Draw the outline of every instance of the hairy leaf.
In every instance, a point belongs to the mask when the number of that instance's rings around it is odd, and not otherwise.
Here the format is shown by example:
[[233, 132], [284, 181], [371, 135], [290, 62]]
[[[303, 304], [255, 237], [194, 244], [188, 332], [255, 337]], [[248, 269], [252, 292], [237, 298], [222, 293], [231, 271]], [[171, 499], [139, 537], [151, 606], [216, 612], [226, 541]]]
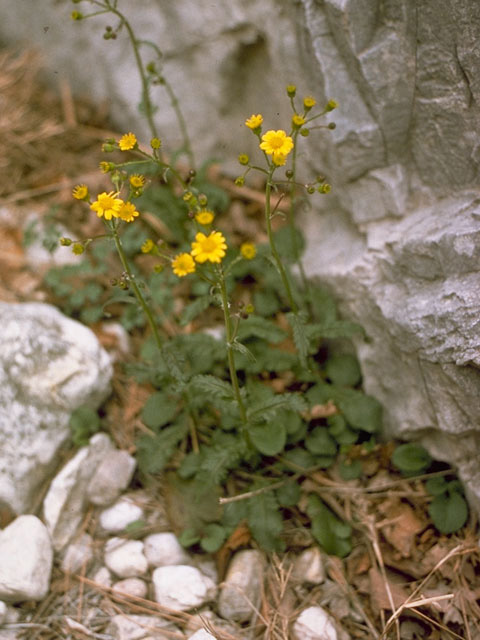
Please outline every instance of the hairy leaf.
[[241, 342], [249, 338], [259, 338], [268, 342], [269, 343], [278, 343], [285, 339], [287, 334], [275, 323], [259, 316], [250, 316], [249, 318], [240, 324], [237, 337]]
[[265, 492], [253, 497], [249, 499], [247, 507], [248, 511], [247, 515], [249, 527], [254, 538], [265, 551], [278, 552], [284, 551], [285, 547], [285, 543], [279, 537], [283, 530], [283, 519], [275, 496], [272, 491], [265, 491]]
[[253, 445], [264, 455], [272, 456], [282, 452], [285, 446], [287, 435], [285, 425], [273, 419], [271, 421], [258, 424], [249, 427], [248, 432]]
[[206, 296], [198, 297], [192, 302], [185, 306], [185, 307], [182, 311], [180, 318], [180, 326], [185, 326], [188, 324], [209, 307], [211, 300], [210, 296], [208, 295]]
[[415, 443], [405, 443], [396, 448], [392, 456], [392, 463], [403, 473], [409, 475], [414, 475], [424, 473], [430, 467], [432, 460], [431, 456], [424, 447]]
[[145, 435], [141, 436], [136, 442], [137, 448], [137, 459], [140, 470], [145, 473], [157, 473], [163, 470], [176, 449], [180, 441], [184, 438], [188, 431], [188, 424], [186, 420], [183, 420], [164, 428], [157, 434], [153, 436]]
[[344, 557], [350, 553], [352, 546], [350, 538], [351, 534], [351, 527], [347, 524], [338, 519], [336, 515], [326, 506], [318, 496], [311, 494], [308, 498], [307, 515], [311, 518], [312, 534], [325, 551], [329, 554]]
[[443, 534], [449, 534], [458, 530], [464, 526], [468, 517], [468, 506], [462, 495], [456, 491], [452, 491], [436, 496], [428, 507], [428, 511], [433, 521], [436, 528]]
[[170, 396], [165, 392], [161, 391], [157, 391], [150, 396], [145, 404], [141, 414], [142, 420], [146, 426], [152, 429], [157, 429], [163, 426], [172, 420], [175, 416], [178, 410], [178, 398]]
[[332, 357], [327, 361], [325, 369], [327, 375], [334, 385], [349, 386], [354, 387], [360, 383], [361, 379], [361, 370], [357, 358], [351, 354], [340, 354]]
[[292, 328], [294, 340], [302, 366], [307, 367], [307, 357], [311, 351], [311, 344], [307, 333], [306, 316], [301, 313], [292, 313], [287, 313], [287, 319]]

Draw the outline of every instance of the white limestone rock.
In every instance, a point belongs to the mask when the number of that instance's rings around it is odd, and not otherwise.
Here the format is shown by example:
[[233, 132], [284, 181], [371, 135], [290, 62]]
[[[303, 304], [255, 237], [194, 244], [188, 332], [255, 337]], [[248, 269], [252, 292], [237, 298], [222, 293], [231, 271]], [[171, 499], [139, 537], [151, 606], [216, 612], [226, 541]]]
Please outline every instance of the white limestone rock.
[[225, 580], [221, 588], [218, 603], [218, 611], [223, 618], [239, 622], [248, 622], [260, 604], [261, 591], [265, 567], [264, 555], [259, 550], [245, 550], [236, 553], [230, 563]]
[[8, 608], [6, 603], [2, 601], [0, 601], [0, 625], [4, 624], [7, 618]]
[[94, 574], [92, 578], [94, 582], [102, 586], [110, 588], [113, 582], [111, 573], [107, 567], [103, 566], [98, 569]]
[[82, 405], [96, 409], [109, 393], [112, 370], [110, 358], [90, 329], [66, 317], [51, 305], [36, 303], [9, 304], [0, 302], [0, 321], [2, 332], [0, 339], [0, 500], [17, 513], [27, 512], [32, 506], [39, 487], [55, 469], [57, 451], [69, 438], [68, 420], [72, 411]]
[[41, 600], [48, 594], [53, 557], [52, 544], [46, 526], [34, 515], [23, 515], [18, 517], [0, 533], [0, 599], [9, 602], [19, 602], [27, 600]]
[[148, 535], [144, 540], [145, 547], [144, 552], [150, 566], [155, 567], [174, 565], [184, 565], [191, 564], [191, 558], [179, 542], [174, 533], [167, 532]]
[[215, 636], [214, 636], [204, 629], [199, 629], [192, 635], [191, 635], [187, 637], [191, 640], [216, 640]]
[[174, 625], [157, 616], [139, 615], [132, 614], [126, 615], [119, 614], [113, 617], [107, 629], [107, 633], [111, 634], [115, 640], [147, 640], [147, 638], [153, 640], [171, 640], [173, 632], [180, 634], [180, 630]]
[[184, 565], [158, 567], [153, 572], [152, 577], [156, 602], [163, 606], [182, 611], [187, 611], [213, 600], [217, 594], [217, 586], [211, 579], [204, 575], [197, 569], [193, 567]]
[[323, 608], [318, 606], [312, 606], [302, 611], [294, 623], [292, 631], [294, 640], [337, 640], [338, 636], [333, 620]]
[[114, 447], [108, 435], [99, 432], [91, 438], [88, 446], [82, 447], [57, 475], [52, 482], [43, 503], [43, 509], [44, 519], [52, 539], [53, 545], [56, 551], [62, 550], [70, 541], [78, 530], [88, 503], [87, 492], [87, 487], [94, 472], [104, 458]]
[[61, 567], [64, 572], [69, 573], [77, 573], [88, 567], [93, 558], [93, 539], [89, 534], [83, 533], [80, 537], [68, 545], [61, 562]]
[[125, 496], [119, 499], [115, 504], [101, 512], [99, 519], [100, 525], [103, 530], [110, 533], [119, 533], [124, 531], [129, 524], [143, 519], [144, 515], [144, 510], [129, 497]]
[[104, 556], [105, 564], [113, 573], [122, 578], [138, 577], [146, 574], [148, 568], [148, 564], [143, 552], [144, 545], [142, 541], [136, 540], [128, 540], [115, 537], [108, 540], [105, 546]]
[[291, 575], [292, 579], [304, 583], [318, 585], [324, 582], [326, 576], [322, 553], [319, 547], [311, 547], [313, 548], [306, 549], [297, 557], [294, 563]]
[[127, 488], [132, 478], [136, 465], [136, 459], [125, 451], [117, 450], [112, 450], [103, 459], [95, 471], [88, 486], [87, 492], [89, 500], [94, 504], [100, 506], [105, 506], [110, 504], [118, 498], [121, 492]]
[[119, 593], [125, 594], [139, 598], [146, 598], [148, 590], [147, 585], [145, 581], [139, 578], [126, 578], [114, 583], [112, 589]]

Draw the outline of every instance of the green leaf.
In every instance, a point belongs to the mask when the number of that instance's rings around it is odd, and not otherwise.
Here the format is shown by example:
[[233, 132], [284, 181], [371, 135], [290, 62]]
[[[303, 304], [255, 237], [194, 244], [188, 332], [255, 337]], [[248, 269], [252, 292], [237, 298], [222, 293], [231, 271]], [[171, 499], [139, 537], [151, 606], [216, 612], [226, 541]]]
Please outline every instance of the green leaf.
[[[285, 452], [283, 457], [294, 466], [294, 471], [300, 471], [310, 469], [316, 465], [315, 459], [311, 453], [301, 448], [297, 447]], [[292, 467], [286, 465], [288, 470], [292, 471]]]
[[449, 534], [458, 530], [464, 526], [468, 518], [468, 507], [464, 498], [457, 491], [453, 491], [436, 496], [428, 507], [428, 511], [433, 521], [436, 528], [443, 534]]
[[278, 343], [285, 339], [287, 335], [278, 325], [271, 321], [254, 314], [240, 324], [237, 335], [238, 340], [243, 341], [249, 338], [259, 338], [268, 342], [269, 343]]
[[339, 414], [336, 414], [327, 418], [328, 430], [330, 434], [334, 437], [338, 444], [343, 445], [347, 445], [354, 444], [359, 439], [359, 433], [349, 428], [343, 415]]
[[319, 426], [314, 428], [312, 432], [308, 434], [305, 440], [305, 446], [313, 455], [329, 456], [334, 457], [337, 452], [337, 445], [335, 441], [329, 433], [327, 428]]
[[301, 313], [295, 313], [291, 312], [286, 316], [289, 323], [292, 328], [294, 340], [302, 366], [307, 367], [307, 357], [310, 353], [310, 342], [306, 330], [306, 316]]
[[173, 454], [181, 440], [185, 437], [188, 432], [188, 423], [186, 419], [164, 428], [157, 434], [153, 436], [145, 435], [141, 436], [136, 442], [137, 448], [137, 459], [140, 470], [144, 473], [157, 473], [163, 470]]
[[297, 481], [287, 481], [283, 486], [276, 490], [276, 496], [279, 503], [282, 507], [286, 507], [293, 506], [297, 505], [300, 499], [301, 494], [301, 490], [299, 485]]
[[241, 343], [236, 339], [231, 343], [231, 348], [245, 356], [251, 362], [255, 362], [256, 360], [255, 356], [254, 355], [251, 350]]
[[359, 478], [363, 473], [363, 469], [362, 464], [360, 460], [354, 460], [348, 463], [343, 460], [339, 465], [339, 472], [341, 477], [346, 481]]
[[216, 552], [221, 547], [227, 536], [225, 528], [219, 524], [215, 523], [211, 523], [204, 528], [203, 535], [200, 541], [200, 545], [205, 552], [210, 553]]
[[283, 393], [258, 402], [251, 402], [250, 409], [246, 412], [250, 421], [254, 421], [259, 419], [266, 420], [274, 418], [277, 412], [280, 410], [288, 409], [300, 412], [306, 409], [306, 402], [300, 394], [294, 393]]
[[157, 429], [172, 421], [178, 410], [178, 398], [169, 396], [168, 394], [162, 391], [157, 391], [149, 397], [145, 404], [141, 414], [142, 420], [146, 426], [152, 429]]
[[246, 519], [248, 511], [247, 504], [247, 500], [241, 500], [237, 501], [228, 503], [224, 506], [222, 518], [222, 522], [225, 527], [233, 530], [237, 526], [239, 522]]
[[180, 326], [185, 326], [188, 324], [209, 307], [211, 300], [210, 296], [206, 295], [198, 298], [184, 307], [180, 316]]
[[[267, 491], [249, 499], [247, 507], [247, 516], [249, 527], [254, 538], [263, 550], [274, 552], [282, 552], [285, 548], [285, 543], [279, 537], [283, 530], [283, 519], [279, 509], [277, 501], [272, 491]], [[251, 488], [253, 489], [260, 488], [258, 485]]]
[[253, 294], [253, 302], [256, 313], [264, 317], [274, 316], [281, 308], [281, 304], [275, 291], [271, 289], [260, 289]]
[[311, 518], [312, 534], [317, 541], [328, 554], [344, 557], [349, 554], [352, 548], [352, 544], [350, 539], [351, 533], [351, 527], [337, 518], [335, 514], [324, 504], [318, 496], [311, 494], [308, 498], [307, 515]]
[[332, 325], [337, 319], [337, 311], [335, 301], [329, 292], [321, 286], [317, 286], [312, 283], [309, 283], [308, 292], [308, 297], [310, 305], [313, 311], [313, 315], [316, 321], [324, 325]]
[[306, 397], [311, 407], [318, 405], [322, 405], [333, 399], [334, 393], [332, 386], [326, 383], [321, 383], [316, 384], [312, 387], [306, 392]]
[[327, 362], [325, 369], [327, 377], [331, 380], [334, 385], [347, 386], [355, 387], [361, 382], [361, 371], [358, 361], [354, 355], [348, 354], [340, 354], [330, 358]]
[[303, 252], [305, 243], [303, 235], [299, 229], [295, 229], [293, 235], [290, 226], [284, 226], [273, 234], [276, 247], [283, 261], [289, 263], [296, 263]]
[[285, 447], [287, 435], [285, 426], [281, 423], [272, 420], [271, 422], [266, 422], [262, 424], [250, 426], [248, 431], [251, 441], [260, 453], [270, 456], [280, 453]]
[[438, 477], [434, 477], [430, 478], [426, 481], [425, 486], [426, 490], [433, 496], [437, 496], [442, 494], [446, 492], [449, 487], [450, 482], [449, 484], [443, 475]]
[[432, 461], [431, 457], [424, 447], [415, 443], [405, 443], [396, 448], [392, 456], [392, 462], [396, 468], [406, 475], [416, 475], [426, 472], [430, 466]]
[[216, 431], [209, 446], [205, 446], [201, 448], [202, 459], [199, 468], [199, 474], [208, 478], [211, 483], [216, 484], [221, 484], [227, 477], [229, 470], [237, 466], [245, 455], [246, 445], [243, 438], [239, 433], [234, 434], [221, 431]]
[[354, 429], [358, 429], [371, 433], [377, 432], [381, 429], [382, 423], [382, 408], [379, 402], [374, 398], [359, 391], [351, 389], [341, 389], [334, 392], [334, 399], [338, 407], [342, 412], [350, 426]]
[[73, 443], [77, 446], [83, 446], [88, 445], [90, 437], [99, 431], [101, 426], [100, 419], [96, 411], [89, 407], [82, 405], [73, 411], [69, 420], [69, 427], [72, 432], [72, 437]]
[[196, 544], [200, 541], [200, 536], [197, 531], [193, 528], [187, 528], [179, 535], [178, 539], [180, 543], [183, 547], [188, 548]]
[[208, 397], [211, 396], [225, 400], [234, 400], [234, 393], [231, 385], [225, 381], [211, 375], [196, 375], [191, 381], [191, 386], [196, 393], [204, 394]]

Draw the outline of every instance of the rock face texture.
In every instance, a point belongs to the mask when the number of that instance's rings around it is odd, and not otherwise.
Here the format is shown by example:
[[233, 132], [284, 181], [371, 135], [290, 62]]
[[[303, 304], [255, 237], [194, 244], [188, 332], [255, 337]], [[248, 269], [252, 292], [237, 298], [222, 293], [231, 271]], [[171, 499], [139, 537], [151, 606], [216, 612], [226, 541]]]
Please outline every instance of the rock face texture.
[[0, 303], [0, 323], [2, 330], [0, 341], [0, 501], [16, 513], [24, 513], [30, 509], [38, 488], [56, 464], [55, 455], [69, 437], [68, 422], [71, 412], [82, 404], [96, 408], [108, 393], [112, 370], [110, 359], [90, 330], [81, 324], [66, 317], [52, 306], [39, 303], [12, 304]]
[[[318, 276], [337, 293], [343, 312], [363, 325], [370, 340], [358, 345], [366, 390], [384, 403], [386, 434], [423, 440], [434, 456], [454, 462], [480, 505], [480, 392], [479, 273], [480, 185], [478, 180], [480, 105], [480, 3], [476, 0], [301, 0], [291, 4], [282, 0], [213, 2], [147, 0], [129, 16], [141, 37], [153, 39], [163, 49], [164, 71], [179, 96], [198, 159], [213, 155], [227, 159], [226, 167], [237, 173], [236, 157], [239, 152], [255, 153], [255, 140], [243, 125], [246, 116], [262, 112], [267, 128], [288, 128], [290, 116], [284, 85], [294, 82], [302, 93], [312, 93], [320, 104], [333, 96], [341, 105], [330, 117], [338, 124], [334, 131], [313, 131], [298, 157], [306, 179], [321, 171], [333, 186], [332, 194], [312, 199], [302, 224], [308, 241], [305, 263], [308, 273]], [[150, 135], [137, 111], [140, 89], [125, 31], [110, 43], [100, 37], [110, 18], [69, 24], [70, 3], [47, 0], [33, 14], [27, 4], [0, 0], [2, 12], [1, 39], [35, 43], [45, 51], [50, 75], [67, 75], [75, 90], [110, 99], [117, 123], [125, 130]], [[180, 139], [164, 88], [156, 87], [152, 96], [161, 106], [156, 115], [157, 128], [166, 145], [179, 145]], [[128, 13], [128, 2], [119, 4]]]

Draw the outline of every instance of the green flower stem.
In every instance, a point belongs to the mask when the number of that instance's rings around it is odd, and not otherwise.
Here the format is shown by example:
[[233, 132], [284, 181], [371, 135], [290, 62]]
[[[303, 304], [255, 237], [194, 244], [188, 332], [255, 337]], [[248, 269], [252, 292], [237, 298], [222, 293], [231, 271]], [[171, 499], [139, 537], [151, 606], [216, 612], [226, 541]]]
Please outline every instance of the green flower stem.
[[158, 329], [151, 310], [135, 281], [135, 279], [130, 267], [119, 236], [117, 228], [112, 225], [112, 233], [116, 248], [120, 258], [123, 267], [129, 278], [129, 282], [136, 297], [146, 316], [154, 336], [157, 346], [161, 350], [162, 348], [162, 341], [159, 334]]
[[230, 376], [242, 422], [246, 424], [247, 420], [246, 411], [241, 395], [239, 383], [235, 365], [235, 359], [232, 345], [234, 338], [234, 334], [232, 324], [232, 320], [229, 311], [229, 304], [225, 279], [222, 269], [218, 269], [219, 275], [219, 282], [224, 314], [224, 320], [226, 332], [227, 354]]
[[308, 281], [302, 262], [298, 245], [297, 238], [294, 215], [295, 211], [295, 196], [297, 147], [298, 130], [293, 133], [294, 145], [292, 152], [292, 160], [291, 164], [292, 176], [290, 183], [290, 204], [288, 216], [288, 221], [290, 230], [290, 234], [294, 253], [295, 261], [298, 265], [304, 290], [308, 293], [309, 287]]
[[133, 50], [142, 85], [142, 100], [146, 117], [152, 137], [159, 138], [153, 116], [153, 107], [150, 98], [148, 81], [140, 54], [138, 44], [131, 26], [129, 22], [123, 14], [114, 6], [108, 3], [106, 3], [112, 13], [114, 13], [121, 21], [125, 25]]
[[271, 225], [271, 198], [272, 180], [273, 173], [276, 168], [275, 166], [270, 170], [266, 184], [265, 193], [266, 198], [265, 203], [265, 213], [267, 233], [271, 251], [282, 280], [288, 300], [291, 309], [294, 313], [298, 313], [298, 307], [293, 297], [290, 285], [286, 271], [277, 250], [274, 240]]

